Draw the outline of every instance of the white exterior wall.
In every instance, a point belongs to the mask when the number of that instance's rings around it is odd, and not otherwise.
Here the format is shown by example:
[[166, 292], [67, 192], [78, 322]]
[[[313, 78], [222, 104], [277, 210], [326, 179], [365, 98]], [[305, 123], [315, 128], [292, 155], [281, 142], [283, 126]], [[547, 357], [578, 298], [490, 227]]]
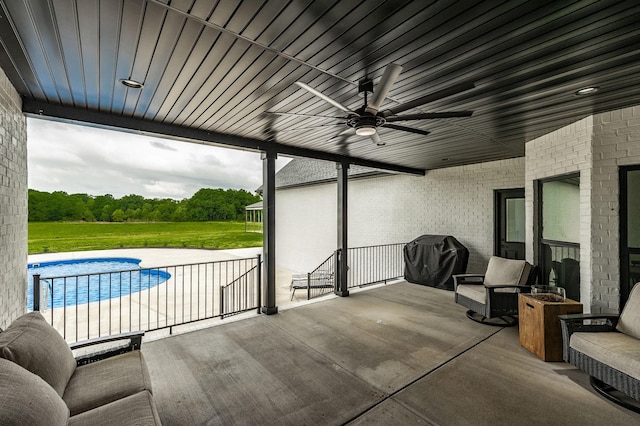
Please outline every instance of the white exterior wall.
[[592, 144], [593, 148], [593, 167], [591, 185], [591, 236], [592, 278], [591, 289], [593, 310], [600, 312], [618, 312], [619, 308], [620, 272], [619, 197], [619, 166], [640, 165], [640, 106], [594, 115]]
[[26, 120], [21, 111], [21, 98], [0, 68], [0, 266], [0, 327], [4, 329], [17, 317], [26, 311], [26, 296], [25, 285], [27, 278], [26, 266], [28, 249], [27, 222], [27, 161]]
[[526, 206], [526, 222], [527, 226], [526, 239], [526, 258], [534, 264], [540, 263], [535, 254], [537, 249], [533, 243], [536, 239], [537, 231], [537, 218], [535, 212], [535, 192], [534, 181], [579, 172], [580, 180], [580, 300], [585, 301], [590, 299], [589, 283], [591, 282], [591, 175], [592, 154], [591, 143], [592, 138], [593, 118], [590, 116], [558, 130], [545, 135], [526, 144], [526, 184], [525, 188]]
[[[524, 187], [524, 158], [512, 159], [429, 171], [424, 177], [400, 175], [350, 180], [348, 189], [349, 205], [349, 246], [354, 247], [393, 243], [406, 243], [423, 234], [453, 235], [470, 250], [468, 272], [484, 272], [489, 258], [493, 253], [493, 190]], [[278, 190], [276, 196], [276, 227], [277, 265], [299, 272], [309, 272], [323, 261], [334, 251], [337, 244], [336, 213], [337, 209], [337, 185], [334, 183]]]
[[[586, 312], [619, 312], [620, 277], [619, 226], [619, 166], [640, 164], [640, 105], [588, 117], [526, 144], [526, 186], [527, 242], [534, 242], [536, 234], [534, 212], [534, 180], [576, 172], [580, 172], [580, 250], [581, 298]], [[535, 249], [533, 244], [527, 244], [527, 259], [533, 258]]]

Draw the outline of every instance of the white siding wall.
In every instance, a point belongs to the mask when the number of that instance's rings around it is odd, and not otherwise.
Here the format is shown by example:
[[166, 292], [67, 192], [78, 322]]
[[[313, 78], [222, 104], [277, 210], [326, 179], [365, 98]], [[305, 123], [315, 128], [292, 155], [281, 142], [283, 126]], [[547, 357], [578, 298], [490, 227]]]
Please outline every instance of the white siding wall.
[[[401, 175], [351, 180], [349, 184], [349, 246], [353, 247], [391, 243], [407, 242], [423, 234], [436, 234], [453, 235], [470, 250], [469, 272], [484, 272], [489, 257], [493, 254], [493, 190], [524, 187], [524, 158], [513, 159], [430, 171], [423, 177]], [[336, 184], [325, 184], [297, 188], [278, 190], [276, 197], [277, 221], [276, 225], [278, 265], [299, 272], [307, 272], [314, 268], [335, 250], [337, 238], [336, 221], [337, 199]]]
[[0, 266], [0, 327], [5, 328], [18, 316], [25, 312], [26, 300], [25, 284], [27, 279], [27, 163], [26, 120], [21, 111], [21, 99], [1, 69], [0, 68]]

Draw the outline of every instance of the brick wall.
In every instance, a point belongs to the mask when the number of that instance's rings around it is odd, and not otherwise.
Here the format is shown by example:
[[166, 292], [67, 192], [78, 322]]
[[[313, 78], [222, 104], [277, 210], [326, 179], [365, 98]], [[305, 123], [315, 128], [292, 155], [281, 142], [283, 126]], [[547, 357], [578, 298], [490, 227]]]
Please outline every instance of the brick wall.
[[[453, 235], [470, 250], [469, 272], [484, 272], [489, 258], [493, 253], [493, 190], [524, 187], [524, 158], [513, 159], [428, 171], [425, 177], [400, 175], [353, 180], [349, 182], [349, 246], [353, 247], [410, 241], [423, 234], [438, 234]], [[307, 272], [316, 266], [335, 250], [337, 238], [336, 221], [337, 200], [336, 183], [279, 190], [276, 196], [277, 221], [276, 225], [278, 265], [300, 272]]]
[[593, 167], [591, 179], [591, 191], [592, 202], [591, 209], [592, 221], [591, 225], [592, 259], [592, 305], [594, 312], [617, 312], [619, 308], [620, 273], [619, 228], [619, 179], [618, 172], [619, 166], [640, 165], [640, 106], [594, 115], [592, 144], [593, 148]]
[[[619, 312], [620, 275], [619, 230], [619, 166], [640, 164], [640, 105], [588, 117], [526, 144], [526, 165], [527, 241], [535, 241], [536, 225], [534, 202], [534, 180], [580, 171], [580, 253], [581, 296], [586, 312]], [[527, 244], [527, 258], [533, 258], [535, 248], [533, 244]]]
[[0, 266], [0, 327], [5, 328], [18, 316], [26, 311], [26, 293], [25, 284], [27, 280], [27, 163], [26, 120], [21, 111], [21, 99], [1, 69], [0, 68]]
[[581, 288], [580, 297], [582, 301], [589, 300], [591, 296], [589, 286], [591, 279], [591, 207], [591, 174], [592, 154], [591, 143], [593, 132], [593, 117], [589, 116], [570, 125], [545, 135], [526, 144], [526, 170], [525, 174], [526, 220], [527, 227], [526, 240], [527, 259], [538, 265], [536, 239], [537, 231], [537, 217], [534, 203], [535, 195], [534, 181], [537, 180], [580, 172], [580, 269]]

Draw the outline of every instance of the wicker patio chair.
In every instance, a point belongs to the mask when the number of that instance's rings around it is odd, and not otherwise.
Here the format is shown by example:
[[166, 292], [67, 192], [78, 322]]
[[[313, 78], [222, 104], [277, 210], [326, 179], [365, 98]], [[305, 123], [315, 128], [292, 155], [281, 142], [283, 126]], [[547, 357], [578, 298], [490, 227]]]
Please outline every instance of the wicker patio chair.
[[489, 325], [500, 326], [512, 326], [517, 324], [518, 304], [518, 293], [529, 293], [532, 284], [534, 284], [537, 276], [537, 269], [527, 262], [523, 260], [505, 259], [494, 255], [489, 261], [485, 274], [462, 274], [453, 276], [454, 282], [455, 302], [468, 308], [467, 317], [477, 322]]
[[589, 375], [592, 387], [602, 396], [633, 411], [640, 412], [640, 282], [634, 286], [621, 315], [605, 314], [577, 314], [560, 316], [563, 339], [563, 359]]

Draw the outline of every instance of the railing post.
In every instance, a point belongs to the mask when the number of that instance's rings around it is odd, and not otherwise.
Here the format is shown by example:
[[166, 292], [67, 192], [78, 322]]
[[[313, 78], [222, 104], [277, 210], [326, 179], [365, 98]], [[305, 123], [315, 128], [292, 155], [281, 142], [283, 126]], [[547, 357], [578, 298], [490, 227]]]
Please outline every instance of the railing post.
[[257, 296], [258, 298], [257, 303], [257, 312], [259, 315], [262, 311], [261, 310], [262, 301], [261, 303], [262, 289], [262, 272], [261, 274], [262, 268], [262, 258], [261, 254], [257, 254], [257, 268], [256, 266], [257, 273]]
[[224, 298], [225, 288], [224, 284], [220, 284], [220, 297], [219, 295], [220, 303], [219, 301], [220, 309], [220, 318], [222, 321], [225, 317], [224, 312], [225, 314], [224, 305]]
[[34, 274], [33, 279], [33, 311], [40, 311], [40, 274]]

